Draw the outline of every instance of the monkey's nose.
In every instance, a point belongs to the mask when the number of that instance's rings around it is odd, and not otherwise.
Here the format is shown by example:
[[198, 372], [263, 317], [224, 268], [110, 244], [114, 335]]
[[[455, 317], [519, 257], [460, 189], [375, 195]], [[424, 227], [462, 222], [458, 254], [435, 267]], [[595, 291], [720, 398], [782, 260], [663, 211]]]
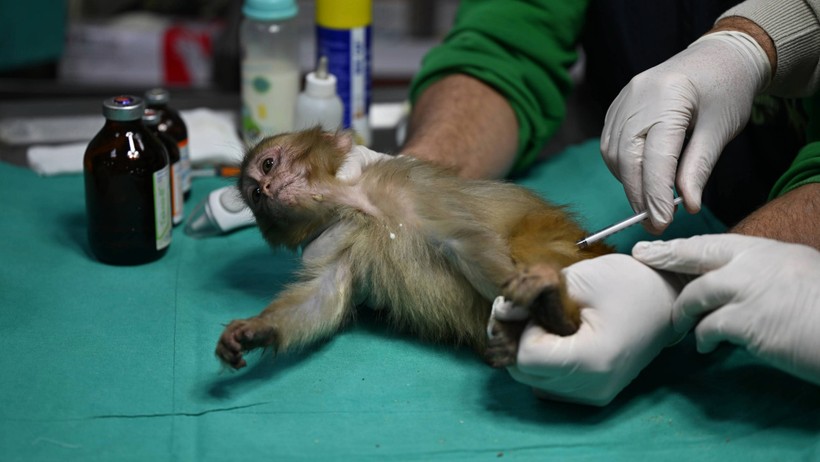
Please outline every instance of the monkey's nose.
[[264, 179], [261, 184], [262, 193], [267, 197], [271, 199], [276, 199], [279, 193], [281, 188], [277, 187], [277, 185], [272, 181], [268, 179]]
[[270, 197], [272, 193], [272, 188], [271, 183], [270, 181], [266, 179], [261, 182], [261, 187], [262, 191], [265, 195]]

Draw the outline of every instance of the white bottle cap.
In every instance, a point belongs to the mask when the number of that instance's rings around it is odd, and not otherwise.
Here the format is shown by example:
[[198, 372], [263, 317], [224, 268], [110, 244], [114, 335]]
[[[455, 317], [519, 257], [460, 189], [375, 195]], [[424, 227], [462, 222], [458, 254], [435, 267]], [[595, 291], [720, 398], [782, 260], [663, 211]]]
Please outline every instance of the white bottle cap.
[[333, 74], [328, 73], [328, 59], [323, 55], [319, 60], [316, 70], [307, 74], [305, 82], [305, 93], [310, 96], [320, 98], [328, 98], [332, 97], [336, 94], [337, 80]]

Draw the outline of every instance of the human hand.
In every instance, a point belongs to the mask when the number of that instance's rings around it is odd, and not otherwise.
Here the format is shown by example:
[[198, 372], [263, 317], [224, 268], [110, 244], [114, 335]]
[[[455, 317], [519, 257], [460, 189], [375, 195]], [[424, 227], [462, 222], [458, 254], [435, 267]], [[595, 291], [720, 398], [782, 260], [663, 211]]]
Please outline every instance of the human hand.
[[[649, 210], [649, 219], [643, 223], [650, 232], [660, 233], [671, 223], [674, 214], [673, 189], [676, 183], [687, 210], [692, 213], [700, 211], [702, 190], [725, 145], [742, 130], [749, 118], [754, 98], [769, 82], [771, 71], [767, 55], [749, 35], [735, 32], [720, 32], [706, 35], [670, 59], [634, 77], [613, 102], [607, 113], [601, 139], [601, 149], [604, 160], [610, 170], [622, 183], [630, 204], [635, 211]], [[691, 137], [684, 148], [687, 132]]]
[[388, 159], [394, 157], [387, 154], [377, 152], [360, 145], [355, 145], [347, 155], [344, 162], [337, 172], [336, 177], [341, 180], [348, 181], [358, 178], [361, 174], [363, 168], [367, 165], [382, 159]]
[[[526, 328], [520, 340], [516, 364], [507, 368], [514, 379], [535, 388], [536, 393], [547, 398], [602, 406], [608, 404], [663, 348], [677, 339], [671, 324], [671, 306], [678, 292], [671, 280], [627, 255], [611, 254], [573, 264], [563, 270], [569, 296], [582, 304], [580, 328], [575, 334], [563, 337], [548, 333], [532, 322]], [[507, 305], [494, 307], [494, 316], [500, 320], [520, 320], [520, 314]]]
[[699, 236], [685, 239], [639, 243], [632, 249], [634, 257], [655, 268], [700, 276], [685, 287], [673, 305], [672, 317], [674, 328], [679, 332], [685, 332], [697, 323], [695, 330], [698, 351], [705, 353], [713, 351], [720, 342], [726, 341], [746, 348], [749, 352], [775, 367], [820, 385], [820, 252], [810, 247], [756, 237], [728, 234]]

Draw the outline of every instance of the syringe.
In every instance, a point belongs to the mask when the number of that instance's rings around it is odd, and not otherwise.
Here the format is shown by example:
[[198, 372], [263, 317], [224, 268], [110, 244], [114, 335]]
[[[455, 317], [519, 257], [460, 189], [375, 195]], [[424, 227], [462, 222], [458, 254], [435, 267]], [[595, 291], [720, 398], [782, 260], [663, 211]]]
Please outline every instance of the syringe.
[[[576, 245], [581, 249], [583, 249], [594, 243], [622, 230], [642, 221], [647, 218], [649, 212], [645, 211], [633, 216], [623, 221], [619, 222], [601, 230], [596, 232], [589, 236], [577, 242]], [[679, 205], [683, 201], [682, 197], [676, 197], [673, 202], [675, 205]]]

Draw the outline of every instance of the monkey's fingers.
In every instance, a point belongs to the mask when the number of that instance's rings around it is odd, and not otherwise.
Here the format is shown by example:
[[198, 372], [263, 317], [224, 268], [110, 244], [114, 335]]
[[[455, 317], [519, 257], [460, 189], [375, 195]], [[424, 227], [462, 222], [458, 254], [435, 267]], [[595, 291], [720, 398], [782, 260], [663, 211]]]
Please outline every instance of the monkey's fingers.
[[509, 322], [494, 320], [491, 325], [490, 337], [484, 355], [485, 361], [492, 367], [498, 368], [510, 366], [516, 363], [519, 341], [527, 321]]
[[261, 347], [267, 347], [274, 344], [276, 337], [275, 329], [256, 316], [245, 320], [235, 320], [228, 325], [221, 336], [217, 346], [216, 354], [221, 360], [235, 369], [239, 369], [247, 365], [242, 353]]
[[235, 330], [226, 329], [221, 336], [216, 349], [216, 356], [224, 363], [235, 369], [239, 369], [245, 366], [246, 364], [242, 354], [244, 349], [236, 336], [237, 331]]
[[242, 356], [241, 351], [235, 350], [227, 346], [220, 341], [217, 346], [215, 353], [218, 358], [225, 364], [235, 369], [239, 369], [246, 366], [246, 363]]

